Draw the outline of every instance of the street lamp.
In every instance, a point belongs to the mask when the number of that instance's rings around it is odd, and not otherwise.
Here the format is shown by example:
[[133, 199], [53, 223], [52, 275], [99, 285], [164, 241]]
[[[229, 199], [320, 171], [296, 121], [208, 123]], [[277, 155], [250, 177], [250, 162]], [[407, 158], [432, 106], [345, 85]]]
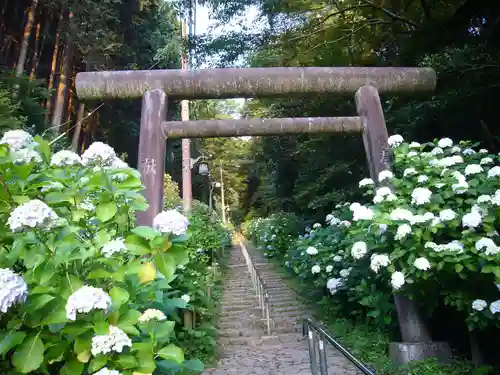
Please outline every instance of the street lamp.
[[197, 158], [191, 158], [191, 169], [193, 169], [194, 165], [199, 162], [198, 167], [198, 173], [202, 176], [208, 176], [210, 172], [208, 162], [207, 164], [206, 159], [207, 159], [203, 154]]

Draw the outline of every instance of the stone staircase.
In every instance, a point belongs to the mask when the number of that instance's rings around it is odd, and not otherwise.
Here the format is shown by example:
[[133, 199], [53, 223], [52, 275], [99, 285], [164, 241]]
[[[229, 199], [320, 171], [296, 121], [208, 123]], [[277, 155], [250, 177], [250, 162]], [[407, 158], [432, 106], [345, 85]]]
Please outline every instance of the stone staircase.
[[[258, 251], [253, 251], [249, 246], [248, 251], [268, 291], [272, 322], [271, 335], [267, 335], [265, 321], [262, 316], [248, 270], [239, 244], [234, 244], [230, 254], [228, 275], [222, 294], [219, 321], [219, 336], [218, 340], [221, 358], [217, 368], [208, 369], [201, 375], [224, 375], [228, 374], [249, 375], [310, 375], [311, 371], [307, 339], [303, 339], [301, 320], [310, 315], [299, 301], [294, 291], [287, 287], [273, 267]], [[332, 348], [327, 351], [329, 375], [356, 375], [360, 373], [338, 352]]]

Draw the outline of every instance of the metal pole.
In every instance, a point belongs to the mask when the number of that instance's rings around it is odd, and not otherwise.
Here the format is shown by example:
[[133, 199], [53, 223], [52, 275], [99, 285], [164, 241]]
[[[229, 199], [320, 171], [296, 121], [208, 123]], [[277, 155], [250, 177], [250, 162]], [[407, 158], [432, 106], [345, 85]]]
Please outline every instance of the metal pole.
[[[189, 212], [192, 205], [192, 186], [190, 144], [190, 139], [182, 139], [182, 194], [184, 211]], [[186, 100], [181, 100], [181, 121], [189, 121], [189, 102]], [[183, 51], [181, 59], [181, 66], [182, 70], [189, 70], [187, 52]], [[187, 32], [186, 23], [182, 20], [182, 39], [187, 42]]]
[[319, 335], [319, 343], [318, 341], [319, 347], [319, 353], [320, 371], [321, 375], [328, 375], [328, 368], [327, 363], [326, 350], [324, 344], [323, 338]]
[[317, 369], [316, 352], [315, 347], [314, 332], [309, 328], [311, 327], [307, 327], [308, 331], [308, 342], [310, 358], [311, 367], [311, 371], [312, 375], [317, 375]]
[[213, 197], [212, 199], [213, 189], [213, 183], [212, 181], [209, 187], [209, 203], [210, 213], [212, 210], [212, 201]]
[[225, 204], [224, 189], [223, 172], [222, 165], [222, 161], [220, 161], [220, 170], [221, 190], [221, 201], [222, 219], [223, 223], [226, 223], [226, 213]]

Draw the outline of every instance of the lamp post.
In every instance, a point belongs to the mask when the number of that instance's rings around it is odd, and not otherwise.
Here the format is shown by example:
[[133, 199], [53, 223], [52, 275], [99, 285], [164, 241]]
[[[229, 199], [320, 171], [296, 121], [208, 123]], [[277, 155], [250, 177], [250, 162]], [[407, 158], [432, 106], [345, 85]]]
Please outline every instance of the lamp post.
[[210, 210], [212, 210], [213, 202], [213, 192], [215, 188], [219, 188], [221, 187], [221, 183], [219, 182], [211, 182], [209, 189], [209, 204]]

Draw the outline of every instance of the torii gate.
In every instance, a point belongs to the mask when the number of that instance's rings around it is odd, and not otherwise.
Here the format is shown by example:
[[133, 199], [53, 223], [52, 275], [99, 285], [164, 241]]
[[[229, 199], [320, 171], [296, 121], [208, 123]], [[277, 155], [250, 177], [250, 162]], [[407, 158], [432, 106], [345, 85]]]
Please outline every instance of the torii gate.
[[[390, 169], [390, 152], [387, 129], [378, 92], [386, 93], [428, 91], [434, 91], [436, 84], [436, 73], [432, 68], [348, 67], [331, 67], [277, 68], [231, 68], [200, 70], [160, 70], [138, 71], [90, 72], [78, 73], [76, 77], [76, 91], [80, 100], [99, 99], [127, 99], [143, 97], [140, 128], [139, 157], [139, 170], [146, 188], [145, 195], [149, 203], [148, 211], [138, 214], [138, 224], [151, 225], [153, 217], [163, 209], [163, 187], [165, 160], [166, 138], [186, 138], [297, 134], [306, 133], [326, 133], [349, 132], [362, 134], [371, 177], [377, 184], [379, 171]], [[288, 94], [319, 94], [323, 93], [355, 94], [358, 117], [293, 118], [198, 121], [166, 121], [167, 97], [178, 99], [195, 99], [280, 96]], [[429, 356], [448, 356], [448, 349], [445, 343], [430, 342], [431, 338], [413, 302], [401, 295], [394, 294], [403, 343], [391, 343], [392, 357], [400, 363]]]

